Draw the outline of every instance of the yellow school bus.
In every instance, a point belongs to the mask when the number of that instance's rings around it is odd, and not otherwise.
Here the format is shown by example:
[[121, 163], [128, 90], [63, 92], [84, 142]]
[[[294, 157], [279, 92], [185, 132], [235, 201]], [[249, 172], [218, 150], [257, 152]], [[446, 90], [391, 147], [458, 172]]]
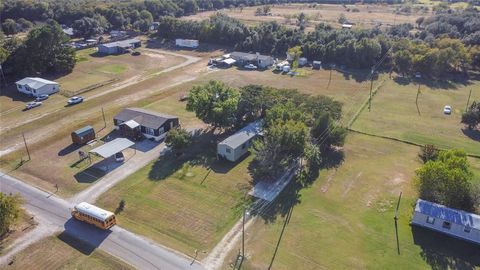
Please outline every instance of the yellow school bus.
[[81, 202], [73, 208], [71, 213], [74, 218], [81, 221], [94, 225], [97, 227], [105, 230], [110, 228], [117, 223], [116, 221], [114, 213], [105, 210], [85, 202]]

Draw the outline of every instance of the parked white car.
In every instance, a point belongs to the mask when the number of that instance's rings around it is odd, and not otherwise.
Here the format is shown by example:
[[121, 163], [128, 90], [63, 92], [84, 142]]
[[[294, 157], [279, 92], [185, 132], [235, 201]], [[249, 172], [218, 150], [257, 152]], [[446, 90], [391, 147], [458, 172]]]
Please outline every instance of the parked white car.
[[41, 95], [38, 95], [40, 96], [36, 97], [35, 101], [37, 101], [37, 102], [45, 100], [49, 98], [49, 95], [45, 94]]
[[247, 64], [249, 65], [245, 65], [244, 68], [247, 69], [252, 70], [256, 70], [257, 68], [258, 67], [252, 64]]
[[42, 102], [36, 101], [32, 101], [34, 102], [30, 102], [26, 104], [26, 109], [28, 110], [39, 106], [42, 105]]
[[75, 96], [71, 98], [67, 101], [68, 105], [72, 105], [81, 103], [84, 100], [83, 97], [79, 96]]
[[446, 114], [450, 115], [452, 111], [452, 109], [450, 105], [446, 105], [443, 110], [444, 114]]

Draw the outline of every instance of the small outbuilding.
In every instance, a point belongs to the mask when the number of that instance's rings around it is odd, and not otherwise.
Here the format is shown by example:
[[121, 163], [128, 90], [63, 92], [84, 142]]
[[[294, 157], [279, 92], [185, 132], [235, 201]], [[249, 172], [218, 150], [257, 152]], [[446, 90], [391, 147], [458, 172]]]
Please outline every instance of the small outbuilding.
[[72, 142], [76, 144], [81, 145], [85, 144], [90, 141], [94, 140], [96, 137], [95, 131], [94, 131], [93, 127], [92, 127], [88, 125], [71, 133]]
[[30, 95], [35, 97], [46, 94], [46, 95], [50, 95], [59, 91], [59, 83], [36, 77], [27, 77], [23, 79], [16, 82], [17, 90], [22, 93]]
[[248, 149], [251, 145], [252, 140], [261, 134], [262, 126], [262, 121], [258, 119], [258, 121], [251, 123], [240, 130], [234, 134], [224, 140], [217, 145], [217, 153], [218, 157], [227, 159], [228, 160], [234, 162], [241, 158], [241, 157], [247, 153]]
[[411, 223], [413, 225], [419, 226], [452, 236], [457, 238], [475, 243], [480, 245], [480, 216], [475, 214], [455, 209], [449, 208], [445, 206], [420, 199], [417, 199], [413, 217]]
[[321, 67], [321, 63], [322, 65], [321, 61], [313, 61], [312, 63], [312, 67], [315, 69], [320, 69]]
[[298, 59], [298, 64], [299, 66], [303, 66], [307, 65], [308, 61], [308, 59], [304, 57], [302, 57]]

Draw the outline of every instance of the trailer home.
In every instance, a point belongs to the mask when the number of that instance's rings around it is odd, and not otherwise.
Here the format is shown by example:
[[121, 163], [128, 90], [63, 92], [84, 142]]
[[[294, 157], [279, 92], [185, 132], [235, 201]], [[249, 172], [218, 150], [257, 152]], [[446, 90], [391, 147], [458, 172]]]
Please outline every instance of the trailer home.
[[258, 119], [258, 121], [251, 123], [240, 130], [231, 136], [227, 138], [221, 142], [217, 145], [217, 153], [218, 157], [226, 159], [230, 161], [235, 162], [248, 152], [248, 148], [249, 148], [254, 138], [261, 134], [262, 121]]

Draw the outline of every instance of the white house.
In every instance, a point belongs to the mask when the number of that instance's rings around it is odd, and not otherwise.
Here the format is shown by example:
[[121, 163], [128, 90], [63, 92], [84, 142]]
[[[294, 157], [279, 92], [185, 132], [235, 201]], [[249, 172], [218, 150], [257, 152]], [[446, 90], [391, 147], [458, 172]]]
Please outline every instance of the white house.
[[480, 244], [480, 216], [478, 215], [455, 209], [449, 208], [445, 206], [420, 199], [418, 199], [416, 203], [415, 209], [411, 224], [423, 227], [443, 233], [448, 235], [475, 243]]
[[49, 95], [55, 93], [59, 91], [59, 83], [36, 77], [27, 77], [23, 79], [16, 82], [17, 90], [20, 92], [37, 97], [37, 96], [46, 94]]
[[259, 120], [258, 121], [251, 123], [240, 130], [234, 134], [224, 140], [217, 145], [217, 153], [218, 157], [224, 158], [230, 161], [235, 162], [245, 154], [246, 154], [250, 145], [252, 140], [261, 134], [262, 122], [263, 121]]

